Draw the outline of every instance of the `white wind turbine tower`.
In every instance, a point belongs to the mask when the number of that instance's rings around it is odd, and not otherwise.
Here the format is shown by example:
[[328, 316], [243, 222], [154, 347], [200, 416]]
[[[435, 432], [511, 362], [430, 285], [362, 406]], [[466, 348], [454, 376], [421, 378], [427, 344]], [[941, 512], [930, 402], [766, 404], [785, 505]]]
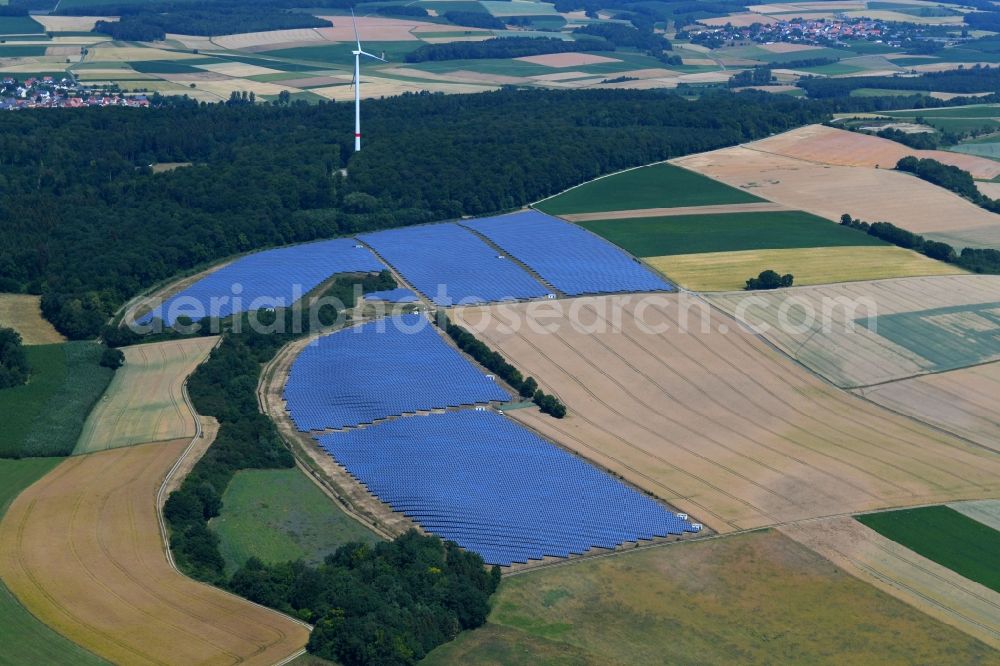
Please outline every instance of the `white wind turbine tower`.
[[367, 52], [362, 49], [354, 12], [352, 8], [352, 20], [356, 37], [357, 48], [352, 52], [355, 57], [355, 63], [353, 84], [355, 95], [355, 152], [361, 151], [360, 107], [360, 57], [363, 55], [383, 62], [387, 62], [385, 59]]

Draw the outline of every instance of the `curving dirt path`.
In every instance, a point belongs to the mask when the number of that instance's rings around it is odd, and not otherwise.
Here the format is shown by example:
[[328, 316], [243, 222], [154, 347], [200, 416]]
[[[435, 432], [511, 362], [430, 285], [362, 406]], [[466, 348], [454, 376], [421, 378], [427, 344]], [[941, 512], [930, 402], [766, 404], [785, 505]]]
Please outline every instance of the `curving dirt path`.
[[38, 618], [68, 638], [112, 662], [134, 664], [272, 664], [300, 651], [308, 639], [308, 628], [294, 620], [184, 576], [169, 567], [158, 526], [156, 494], [166, 474], [190, 442], [186, 439], [113, 450], [70, 458], [19, 496], [0, 525], [0, 575], [23, 605]]
[[755, 212], [776, 212], [793, 210], [781, 204], [770, 202], [761, 202], [757, 203], [727, 204], [662, 208], [654, 208], [559, 215], [564, 219], [574, 222], [584, 222], [598, 220], [610, 220], [689, 215], [729, 214]]

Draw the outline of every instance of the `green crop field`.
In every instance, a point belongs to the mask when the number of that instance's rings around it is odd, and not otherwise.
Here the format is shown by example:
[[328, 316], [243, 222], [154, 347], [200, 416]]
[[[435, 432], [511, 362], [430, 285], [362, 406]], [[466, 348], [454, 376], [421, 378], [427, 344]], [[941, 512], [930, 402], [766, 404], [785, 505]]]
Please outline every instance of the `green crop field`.
[[30, 346], [25, 349], [33, 372], [29, 382], [25, 385], [0, 391], [0, 412], [3, 416], [3, 426], [0, 430], [0, 457], [65, 455], [72, 451], [89, 411], [105, 390], [113, 374], [111, 370], [99, 366], [101, 346], [88, 342], [70, 342], [61, 344]]
[[579, 224], [638, 256], [645, 257], [745, 250], [886, 245], [881, 240], [807, 213], [796, 211], [782, 211], [655, 217], [581, 222]]
[[45, 33], [43, 26], [29, 16], [0, 16], [0, 35], [32, 34], [33, 35]]
[[864, 663], [868, 664], [943, 663], [976, 663], [996, 658], [990, 647], [857, 579], [801, 545], [774, 531], [757, 532], [673, 545], [585, 561], [507, 578], [502, 582], [486, 625], [434, 650], [423, 663], [429, 666], [461, 664], [635, 664]]
[[856, 322], [863, 326], [874, 328], [878, 335], [934, 363], [931, 371], [940, 372], [1000, 359], [1000, 301], [973, 305], [944, 307], [917, 311], [880, 315], [876, 323], [863, 318]]
[[971, 142], [949, 147], [949, 151], [1000, 160], [1000, 144], [994, 136], [991, 142]]
[[[40, 622], [19, 604], [4, 585], [0, 582], [0, 646], [0, 664], [12, 666], [26, 664], [76, 665], [87, 666], [107, 663], [59, 635]], [[56, 458], [37, 458], [21, 460], [0, 460], [0, 518], [10, 503], [24, 489], [53, 469], [61, 460]]]
[[42, 45], [27, 45], [5, 44], [0, 46], [0, 57], [17, 57], [40, 56], [45, 54], [46, 47]]
[[662, 163], [627, 171], [595, 180], [541, 202], [537, 207], [544, 212], [555, 215], [668, 207], [750, 203], [763, 201], [753, 195], [674, 165]]
[[1000, 532], [946, 506], [937, 506], [856, 516], [857, 520], [873, 530], [921, 555], [995, 591], [1000, 592], [1000, 569], [997, 565], [997, 558], [1000, 553]]
[[226, 561], [227, 572], [231, 574], [252, 555], [266, 562], [280, 562], [302, 559], [315, 565], [343, 544], [352, 541], [375, 542], [378, 537], [344, 513], [298, 469], [283, 470], [252, 470], [238, 472], [224, 492], [222, 514], [211, 521], [211, 528], [221, 537], [220, 549]]

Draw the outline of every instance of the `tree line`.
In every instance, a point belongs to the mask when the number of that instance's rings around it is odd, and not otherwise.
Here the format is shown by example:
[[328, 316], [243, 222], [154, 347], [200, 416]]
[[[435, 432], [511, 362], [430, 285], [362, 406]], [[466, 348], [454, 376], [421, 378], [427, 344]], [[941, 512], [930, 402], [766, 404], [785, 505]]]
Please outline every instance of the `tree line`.
[[565, 405], [555, 397], [540, 390], [537, 382], [532, 376], [526, 377], [499, 354], [462, 327], [452, 323], [445, 313], [439, 310], [436, 320], [438, 324], [452, 339], [461, 350], [472, 356], [475, 360], [509, 384], [522, 398], [532, 400], [545, 413], [557, 418], [563, 418], [567, 411]]
[[30, 373], [30, 369], [27, 356], [24, 350], [20, 334], [12, 328], [0, 327], [0, 389], [9, 388], [27, 383]]
[[841, 97], [848, 97], [853, 90], [865, 88], [924, 91], [935, 91], [957, 93], [980, 93], [985, 92], [1000, 93], [1000, 67], [978, 65], [939, 72], [928, 72], [915, 77], [887, 76], [866, 76], [842, 78], [818, 78], [812, 77], [800, 79], [795, 85], [804, 89], [811, 98], [818, 99]]
[[982, 194], [977, 187], [975, 181], [970, 173], [956, 166], [944, 164], [931, 158], [921, 159], [910, 155], [897, 161], [896, 170], [911, 173], [922, 179], [949, 190], [969, 200], [990, 212], [1000, 213], [1000, 200], [995, 200]]
[[922, 236], [900, 228], [888, 222], [868, 223], [855, 218], [846, 213], [841, 216], [840, 224], [858, 230], [900, 247], [918, 252], [930, 258], [952, 264], [975, 273], [984, 274], [1000, 274], [1000, 251], [992, 249], [963, 248], [960, 253], [947, 243], [926, 239]]
[[114, 21], [98, 20], [93, 31], [108, 35], [114, 40], [151, 41], [164, 40], [167, 33], [208, 36], [214, 36], [285, 29], [331, 27], [332, 22], [304, 13], [285, 10], [210, 5], [205, 7], [180, 9], [166, 13], [148, 10], [129, 13]]
[[[825, 119], [829, 105], [764, 94], [710, 94], [693, 101], [661, 91], [503, 91], [474, 95], [411, 95], [363, 102], [369, 141], [364, 152], [352, 154], [352, 104], [231, 105], [203, 104], [181, 98], [155, 98], [160, 108], [55, 110], [44, 114], [0, 114], [0, 220], [6, 241], [0, 248], [0, 291], [42, 294], [43, 313], [62, 333], [75, 340], [95, 337], [118, 307], [139, 292], [185, 271], [195, 271], [225, 257], [256, 249], [515, 208], [611, 171], [746, 141]], [[162, 162], [187, 162], [193, 165], [155, 174], [148, 166]]]

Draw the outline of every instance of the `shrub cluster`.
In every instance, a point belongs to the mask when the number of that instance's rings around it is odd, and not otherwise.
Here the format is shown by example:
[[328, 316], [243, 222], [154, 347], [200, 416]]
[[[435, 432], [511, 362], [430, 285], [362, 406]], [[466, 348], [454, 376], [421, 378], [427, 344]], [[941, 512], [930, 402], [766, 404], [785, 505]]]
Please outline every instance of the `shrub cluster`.
[[1000, 213], [1000, 200], [995, 200], [982, 194], [976, 186], [975, 181], [970, 173], [958, 167], [944, 164], [934, 159], [921, 159], [908, 155], [897, 162], [896, 169], [911, 173], [922, 179], [945, 188], [967, 199], [991, 212]]
[[745, 289], [749, 291], [752, 290], [768, 290], [791, 287], [794, 282], [794, 276], [790, 274], [781, 275], [772, 270], [764, 270], [755, 278], [751, 278], [747, 280]]
[[453, 324], [445, 314], [438, 313], [438, 323], [461, 349], [493, 373], [500, 377], [518, 392], [522, 398], [530, 399], [545, 413], [557, 418], [563, 418], [568, 410], [557, 398], [538, 389], [537, 381], [531, 376], [525, 378], [522, 373], [509, 363], [497, 352], [490, 348], [461, 326]]
[[241, 596], [299, 617], [316, 625], [307, 647], [315, 655], [345, 665], [408, 665], [416, 663], [434, 648], [456, 637], [460, 631], [482, 626], [489, 611], [489, 598], [501, 580], [498, 566], [487, 572], [480, 555], [460, 550], [455, 544], [411, 531], [392, 541], [373, 545], [357, 543], [345, 544], [316, 568], [297, 562], [269, 565], [252, 558], [234, 574], [229, 587]]
[[30, 369], [22, 343], [22, 339], [19, 333], [13, 329], [0, 327], [0, 389], [26, 384], [30, 374]]

